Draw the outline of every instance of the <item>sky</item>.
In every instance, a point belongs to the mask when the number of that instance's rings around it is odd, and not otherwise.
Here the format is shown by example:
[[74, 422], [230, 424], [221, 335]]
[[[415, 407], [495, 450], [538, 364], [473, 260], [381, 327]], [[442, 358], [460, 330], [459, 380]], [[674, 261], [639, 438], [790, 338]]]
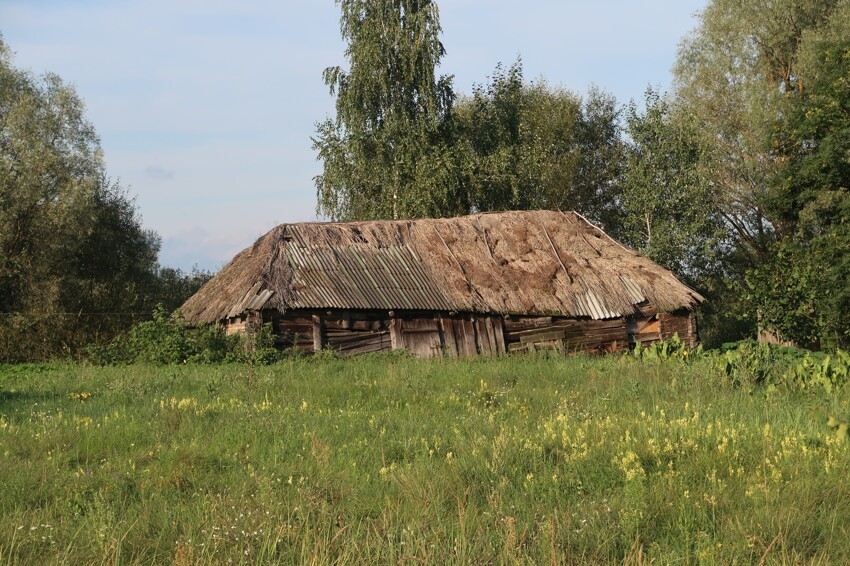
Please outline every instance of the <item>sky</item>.
[[[334, 115], [334, 101], [320, 77], [325, 67], [347, 65], [339, 32], [339, 9], [332, 0], [1, 0], [0, 5], [0, 35], [14, 54], [13, 65], [39, 74], [51, 71], [76, 88], [100, 137], [109, 176], [133, 194], [145, 226], [162, 237], [161, 265], [189, 270], [195, 266], [214, 271], [279, 223], [317, 220], [314, 178], [323, 169], [310, 142], [318, 122]], [[542, 79], [582, 95], [593, 84], [614, 95], [620, 103], [640, 102], [647, 87], [669, 89], [678, 44], [697, 24], [696, 14], [705, 6], [705, 0], [438, 0], [446, 54], [437, 73], [453, 75], [455, 92], [471, 94], [474, 84], [485, 84], [498, 63], [508, 66], [521, 56], [526, 80]]]

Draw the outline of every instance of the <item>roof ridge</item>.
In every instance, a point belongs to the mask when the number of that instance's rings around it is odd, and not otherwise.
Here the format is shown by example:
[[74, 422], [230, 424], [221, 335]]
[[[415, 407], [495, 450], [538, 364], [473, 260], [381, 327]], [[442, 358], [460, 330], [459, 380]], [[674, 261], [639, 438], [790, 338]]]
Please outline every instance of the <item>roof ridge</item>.
[[264, 308], [427, 310], [601, 318], [631, 314], [636, 310], [634, 297], [642, 296], [661, 312], [693, 307], [704, 299], [669, 271], [620, 243], [576, 211], [540, 210], [486, 212], [443, 218], [287, 223], [276, 226], [239, 254], [182, 307], [186, 320], [192, 323], [215, 322], [247, 300], [257, 281], [264, 281], [273, 292]]

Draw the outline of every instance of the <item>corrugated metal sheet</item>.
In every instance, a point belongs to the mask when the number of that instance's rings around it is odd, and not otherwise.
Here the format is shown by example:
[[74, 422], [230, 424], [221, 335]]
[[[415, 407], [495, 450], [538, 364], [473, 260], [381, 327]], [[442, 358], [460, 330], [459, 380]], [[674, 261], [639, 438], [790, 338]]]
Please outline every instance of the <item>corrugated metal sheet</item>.
[[227, 315], [228, 318], [240, 315], [247, 310], [247, 305], [251, 304], [257, 296], [260, 291], [262, 286], [262, 282], [258, 282], [249, 289], [242, 298], [233, 305]]
[[263, 290], [251, 300], [249, 302], [246, 307], [246, 310], [260, 310], [266, 303], [271, 297], [275, 291], [268, 289]]
[[620, 276], [620, 279], [629, 295], [631, 301], [636, 305], [640, 304], [648, 300], [647, 298], [638, 285], [638, 284], [628, 277], [624, 276]]
[[291, 226], [290, 231], [293, 237], [287, 248], [287, 256], [294, 273], [292, 284], [293, 298], [289, 304], [290, 308], [320, 308], [426, 310], [455, 310], [452, 302], [437, 286], [433, 277], [429, 276], [412, 250], [406, 246], [390, 246], [382, 247], [353, 243], [338, 247], [308, 247], [296, 226]]
[[596, 320], [618, 318], [625, 315], [623, 313], [612, 311], [605, 308], [604, 303], [592, 291], [588, 291], [583, 294], [576, 297], [577, 306], [579, 311], [578, 316], [586, 316]]
[[265, 305], [274, 293], [274, 291], [269, 289], [263, 289], [263, 282], [258, 282], [237, 302], [232, 306], [227, 314], [228, 318], [237, 316], [244, 312], [251, 310], [261, 310]]

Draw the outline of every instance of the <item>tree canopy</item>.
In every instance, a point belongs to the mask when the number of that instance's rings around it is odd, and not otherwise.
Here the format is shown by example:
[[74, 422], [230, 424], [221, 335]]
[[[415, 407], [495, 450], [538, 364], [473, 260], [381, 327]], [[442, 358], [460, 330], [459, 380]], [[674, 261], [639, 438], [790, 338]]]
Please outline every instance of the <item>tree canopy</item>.
[[850, 141], [850, 39], [839, 40], [818, 41], [812, 64], [804, 76], [808, 87], [795, 100], [787, 119], [777, 136], [787, 158], [779, 168], [768, 195], [767, 208], [784, 228], [783, 236], [775, 245], [771, 257], [751, 272], [747, 280], [753, 303], [761, 312], [763, 323], [783, 336], [798, 343], [823, 347], [850, 346], [850, 326], [845, 319], [850, 307]]
[[73, 89], [54, 74], [37, 77], [13, 66], [10, 50], [0, 41], [0, 314], [0, 360], [39, 359], [62, 353], [72, 353], [93, 339], [109, 338], [152, 310], [155, 302], [167, 298], [171, 286], [161, 280], [157, 256], [160, 244], [159, 236], [143, 228], [137, 208], [125, 190], [107, 177], [99, 140], [92, 124], [86, 119], [84, 105]]
[[323, 78], [336, 98], [336, 117], [320, 123], [313, 143], [324, 166], [324, 172], [316, 178], [319, 211], [334, 219], [365, 219], [428, 216], [457, 205], [455, 196], [445, 190], [455, 185], [442, 127], [454, 99], [451, 77], [436, 77], [435, 72], [445, 51], [441, 42], [438, 8], [433, 0], [336, 0], [341, 12], [341, 35], [348, 45], [345, 53], [350, 65], [347, 71], [338, 66], [325, 69]]
[[614, 227], [616, 223], [620, 172], [624, 147], [620, 137], [619, 114], [614, 98], [598, 88], [591, 89], [585, 98], [565, 89], [551, 86], [544, 80], [529, 83], [524, 80], [522, 62], [518, 60], [507, 69], [497, 66], [488, 84], [475, 86], [471, 97], [461, 98], [454, 110], [454, 124], [457, 133], [456, 145], [462, 152], [465, 188], [473, 209], [479, 211], [541, 208], [575, 210], [600, 224]]
[[645, 108], [641, 112], [634, 102], [628, 107], [626, 119], [629, 142], [624, 170], [622, 202], [623, 207], [621, 233], [623, 240], [660, 264], [684, 276], [692, 282], [718, 270], [729, 235], [722, 218], [711, 204], [714, 196], [705, 161], [709, 149], [688, 120], [682, 117], [681, 110], [670, 97], [649, 89], [645, 98]]
[[825, 26], [839, 4], [839, 0], [782, 0], [766, 3], [760, 0], [712, 0], [701, 14], [698, 28], [683, 41], [674, 71], [677, 83], [677, 95], [705, 139], [709, 153], [711, 181], [717, 192], [715, 202], [745, 251], [758, 255], [765, 253], [773, 241], [775, 230], [782, 228], [765, 211], [765, 200], [769, 181], [777, 172], [782, 156], [773, 142], [772, 134], [785, 117], [790, 102], [804, 87], [799, 68], [800, 47], [806, 35]]

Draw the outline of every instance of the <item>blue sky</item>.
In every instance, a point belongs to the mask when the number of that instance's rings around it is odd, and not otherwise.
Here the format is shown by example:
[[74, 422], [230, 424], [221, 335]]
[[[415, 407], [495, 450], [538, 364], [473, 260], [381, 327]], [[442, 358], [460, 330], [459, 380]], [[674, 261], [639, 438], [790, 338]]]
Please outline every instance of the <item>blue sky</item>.
[[[161, 264], [188, 269], [194, 265], [215, 270], [279, 222], [316, 220], [313, 177], [322, 170], [310, 145], [316, 122], [333, 115], [333, 101], [320, 77], [326, 66], [345, 65], [344, 46], [339, 37], [339, 11], [332, 0], [4, 0], [0, 5], [0, 34], [15, 54], [14, 64], [40, 74], [49, 70], [76, 87], [100, 136], [109, 174], [135, 195], [146, 226], [163, 236]], [[485, 82], [499, 61], [509, 66], [520, 54], [527, 79], [540, 78], [583, 95], [592, 83], [613, 94], [622, 103], [641, 98], [648, 84], [667, 89], [679, 40], [697, 25], [694, 15], [705, 6], [705, 0], [524, 0], [439, 0], [446, 56], [438, 73], [455, 75], [455, 91], [470, 94], [473, 84]]]

